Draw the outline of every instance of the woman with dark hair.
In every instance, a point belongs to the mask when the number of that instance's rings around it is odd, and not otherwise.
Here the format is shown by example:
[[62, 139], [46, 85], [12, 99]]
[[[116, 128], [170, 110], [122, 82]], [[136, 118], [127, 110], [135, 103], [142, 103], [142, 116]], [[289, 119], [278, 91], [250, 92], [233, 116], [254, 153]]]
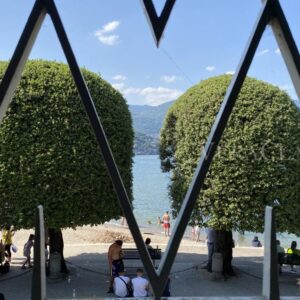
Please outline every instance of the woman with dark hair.
[[152, 246], [150, 245], [151, 243], [151, 239], [150, 238], [146, 238], [145, 243], [145, 244], [147, 248], [148, 249], [152, 249]]
[[24, 269], [26, 269], [26, 263], [28, 263], [28, 267], [31, 268], [32, 268], [31, 259], [31, 248], [33, 247], [34, 243], [34, 235], [30, 233], [28, 241], [25, 244], [23, 250], [23, 254], [26, 259], [23, 264], [21, 268]]

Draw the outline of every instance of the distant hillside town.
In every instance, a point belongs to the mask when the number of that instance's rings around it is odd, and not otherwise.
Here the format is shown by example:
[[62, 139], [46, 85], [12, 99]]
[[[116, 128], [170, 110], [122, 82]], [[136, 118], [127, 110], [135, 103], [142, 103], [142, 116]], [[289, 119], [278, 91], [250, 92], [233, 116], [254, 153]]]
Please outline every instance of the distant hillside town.
[[173, 100], [158, 106], [138, 105], [130, 105], [129, 108], [132, 116], [134, 132], [135, 132], [134, 149], [134, 153], [137, 155], [158, 155], [159, 139], [159, 135], [161, 127], [162, 127], [164, 118], [169, 108], [173, 104]]

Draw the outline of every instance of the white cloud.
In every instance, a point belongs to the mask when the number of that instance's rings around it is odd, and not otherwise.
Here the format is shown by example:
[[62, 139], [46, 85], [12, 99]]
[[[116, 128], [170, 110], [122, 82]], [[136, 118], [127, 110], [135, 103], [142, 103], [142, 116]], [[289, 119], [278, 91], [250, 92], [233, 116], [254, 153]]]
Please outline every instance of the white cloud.
[[100, 42], [106, 45], [113, 46], [111, 45], [115, 45], [119, 43], [119, 36], [115, 34], [107, 34], [114, 31], [119, 27], [120, 23], [119, 21], [112, 21], [102, 26], [102, 28], [94, 33], [94, 36], [97, 37]]
[[267, 54], [269, 51], [269, 49], [265, 49], [260, 51], [255, 55], [260, 56]]
[[124, 87], [124, 83], [122, 82], [118, 83], [116, 83], [112, 84], [113, 87], [118, 90], [122, 92], [122, 91]]
[[120, 21], [113, 21], [111, 22], [110, 22], [104, 25], [102, 28], [103, 33], [105, 33], [110, 32], [115, 30], [119, 27], [120, 23]]
[[279, 48], [278, 47], [275, 51], [276, 54], [281, 54], [281, 52]]
[[235, 71], [231, 70], [233, 71], [228, 71], [224, 74], [230, 75], [234, 75], [235, 73]]
[[217, 68], [214, 66], [207, 66], [205, 69], [210, 72], [215, 70]]
[[171, 76], [167, 75], [164, 75], [163, 77], [162, 75], [160, 79], [165, 82], [168, 83], [174, 82], [175, 81], [179, 79], [180, 78], [174, 75], [169, 75]]
[[111, 35], [107, 36], [103, 35], [101, 36], [98, 37], [98, 38], [100, 42], [106, 45], [113, 46], [111, 45], [116, 45], [119, 41], [119, 36], [117, 35]]
[[123, 95], [126, 96], [137, 96], [139, 100], [134, 102], [137, 104], [144, 104], [156, 106], [171, 100], [177, 99], [183, 92], [181, 90], [177, 89], [173, 89], [162, 87], [154, 87], [138, 88], [130, 87], [123, 90], [122, 91]]
[[132, 94], [139, 94], [141, 90], [140, 88], [129, 87], [129, 88], [124, 89], [122, 92], [124, 96], [126, 96]]
[[117, 81], [124, 81], [128, 78], [126, 76], [119, 74], [116, 75], [112, 78]]

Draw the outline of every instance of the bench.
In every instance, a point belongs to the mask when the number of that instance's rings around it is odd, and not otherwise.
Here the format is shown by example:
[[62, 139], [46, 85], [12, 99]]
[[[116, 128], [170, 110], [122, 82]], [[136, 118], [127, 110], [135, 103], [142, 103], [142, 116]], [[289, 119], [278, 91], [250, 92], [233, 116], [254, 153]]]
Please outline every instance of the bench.
[[[122, 249], [123, 255], [123, 260], [137, 260], [141, 259], [140, 256], [139, 252], [137, 248], [124, 248]], [[148, 248], [148, 251], [153, 263], [155, 267], [155, 260], [160, 260], [161, 258], [161, 249], [157, 248]]]
[[300, 257], [298, 255], [292, 254], [278, 253], [278, 263], [280, 267], [279, 269], [279, 273], [282, 273], [282, 265], [290, 265], [291, 267], [295, 265], [300, 265]]

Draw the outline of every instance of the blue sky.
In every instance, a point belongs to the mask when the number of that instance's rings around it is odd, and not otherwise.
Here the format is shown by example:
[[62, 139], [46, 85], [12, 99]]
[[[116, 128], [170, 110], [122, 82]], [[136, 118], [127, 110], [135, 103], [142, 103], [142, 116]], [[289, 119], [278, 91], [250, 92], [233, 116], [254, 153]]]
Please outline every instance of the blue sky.
[[[129, 104], [140, 104], [157, 105], [177, 98], [191, 86], [206, 78], [235, 71], [261, 6], [261, 0], [212, 0], [208, 1], [194, 0], [177, 0], [159, 48], [156, 48], [150, 29], [145, 17], [139, 0], [55, 0], [79, 64], [97, 73], [121, 91]], [[249, 75], [277, 85], [288, 92], [293, 99], [297, 98], [287, 71], [270, 28], [268, 28], [262, 39], [250, 70]], [[10, 59], [34, 2], [33, 0], [0, 0], [0, 60]], [[46, 59], [66, 62], [59, 44], [50, 20], [48, 16], [43, 25], [38, 38], [30, 56], [33, 59]], [[298, 47], [300, 46], [300, 0], [283, 0], [282, 4]], [[157, 10], [161, 10], [166, 0], [154, 0]]]

